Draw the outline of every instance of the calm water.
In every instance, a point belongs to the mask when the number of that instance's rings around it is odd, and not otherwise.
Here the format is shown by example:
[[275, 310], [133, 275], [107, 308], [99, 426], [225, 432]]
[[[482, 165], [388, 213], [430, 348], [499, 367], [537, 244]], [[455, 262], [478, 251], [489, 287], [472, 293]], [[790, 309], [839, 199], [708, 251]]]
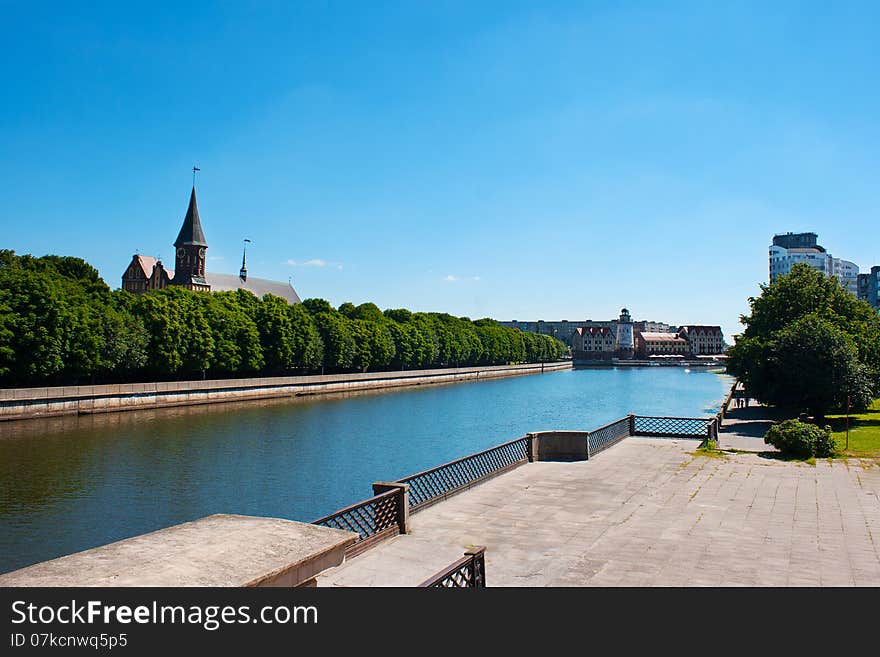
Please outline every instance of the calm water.
[[630, 413], [695, 417], [716, 412], [733, 380], [724, 375], [675, 367], [579, 370], [329, 399], [284, 400], [40, 420], [0, 424], [0, 573], [41, 561], [215, 513], [258, 515], [309, 521], [371, 495], [371, 482], [396, 479], [541, 429], [591, 429]]

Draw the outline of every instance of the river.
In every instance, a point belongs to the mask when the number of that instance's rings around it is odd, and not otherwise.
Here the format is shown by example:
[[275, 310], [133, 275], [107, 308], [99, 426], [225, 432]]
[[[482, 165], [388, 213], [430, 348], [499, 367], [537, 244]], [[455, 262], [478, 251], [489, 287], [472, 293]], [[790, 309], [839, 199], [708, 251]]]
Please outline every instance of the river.
[[257, 515], [309, 521], [371, 495], [371, 482], [396, 479], [518, 437], [530, 431], [594, 428], [628, 414], [697, 416], [716, 413], [733, 380], [725, 375], [676, 367], [648, 367], [571, 370], [493, 380], [324, 398], [302, 398], [0, 423], [0, 573], [214, 513]]

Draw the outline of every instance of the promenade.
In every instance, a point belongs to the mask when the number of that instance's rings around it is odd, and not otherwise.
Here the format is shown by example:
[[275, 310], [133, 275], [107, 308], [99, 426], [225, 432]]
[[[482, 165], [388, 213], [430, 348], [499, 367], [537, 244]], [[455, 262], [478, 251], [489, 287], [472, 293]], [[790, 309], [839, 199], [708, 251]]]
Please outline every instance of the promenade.
[[747, 397], [743, 387], [740, 382], [737, 387], [737, 393], [747, 405], [740, 407], [736, 407], [736, 399], [732, 399], [719, 432], [717, 445], [719, 449], [728, 450], [739, 450], [753, 452], [777, 452], [776, 447], [764, 443], [763, 438], [766, 432], [774, 422], [785, 419], [790, 416], [771, 408], [761, 406], [757, 400]]
[[[411, 516], [411, 534], [390, 539], [318, 577], [319, 586], [414, 586], [460, 557], [469, 545], [486, 546], [486, 573], [488, 586], [880, 586], [880, 468], [874, 461], [818, 461], [813, 465], [768, 458], [762, 441], [760, 450], [709, 456], [696, 452], [697, 441], [630, 437], [586, 462], [532, 462]], [[747, 435], [729, 435], [721, 443], [737, 444], [741, 440], [760, 440]]]

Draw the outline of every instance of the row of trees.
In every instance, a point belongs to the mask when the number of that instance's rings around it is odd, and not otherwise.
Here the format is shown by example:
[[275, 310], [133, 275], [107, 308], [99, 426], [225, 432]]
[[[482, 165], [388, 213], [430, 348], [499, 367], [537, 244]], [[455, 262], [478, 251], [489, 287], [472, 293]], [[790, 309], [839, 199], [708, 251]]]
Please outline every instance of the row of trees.
[[880, 393], [880, 316], [875, 309], [842, 287], [836, 278], [828, 277], [801, 262], [794, 266], [789, 274], [778, 277], [772, 285], [763, 286], [759, 298], [750, 298], [751, 314], [741, 318], [746, 330], [728, 352], [728, 371], [743, 380], [751, 395], [763, 402], [798, 412], [807, 411], [820, 421], [829, 411], [846, 409], [848, 403], [855, 410], [864, 410]]
[[176, 287], [135, 295], [119, 290], [111, 291], [94, 268], [79, 258], [51, 256], [36, 258], [0, 250], [0, 385], [45, 385], [211, 376], [242, 376], [325, 371], [336, 372], [486, 365], [557, 360], [567, 352], [565, 345], [555, 338], [507, 328], [490, 319], [472, 320], [436, 313], [413, 313], [404, 309], [381, 310], [373, 304], [342, 304], [337, 310], [323, 299], [309, 299], [295, 306], [272, 294], [259, 298], [244, 290], [203, 294]]

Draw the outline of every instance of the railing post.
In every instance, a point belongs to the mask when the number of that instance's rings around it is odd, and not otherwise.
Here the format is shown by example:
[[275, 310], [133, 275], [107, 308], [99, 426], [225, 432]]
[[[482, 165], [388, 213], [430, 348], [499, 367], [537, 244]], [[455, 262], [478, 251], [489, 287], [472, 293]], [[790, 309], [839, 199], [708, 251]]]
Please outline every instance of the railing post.
[[533, 451], [534, 447], [534, 433], [526, 433], [527, 445], [527, 456], [530, 463], [534, 462], [534, 455]]
[[474, 546], [466, 551], [464, 554], [472, 557], [473, 581], [473, 587], [482, 588], [486, 587], [485, 572], [485, 547], [479, 546]]
[[409, 534], [409, 518], [410, 514], [408, 489], [409, 485], [404, 483], [390, 482], [375, 482], [373, 485], [373, 492], [375, 496], [385, 492], [393, 490], [397, 490], [397, 522], [400, 534]]
[[635, 414], [630, 414], [626, 417], [628, 417], [628, 429], [630, 437], [635, 435]]

